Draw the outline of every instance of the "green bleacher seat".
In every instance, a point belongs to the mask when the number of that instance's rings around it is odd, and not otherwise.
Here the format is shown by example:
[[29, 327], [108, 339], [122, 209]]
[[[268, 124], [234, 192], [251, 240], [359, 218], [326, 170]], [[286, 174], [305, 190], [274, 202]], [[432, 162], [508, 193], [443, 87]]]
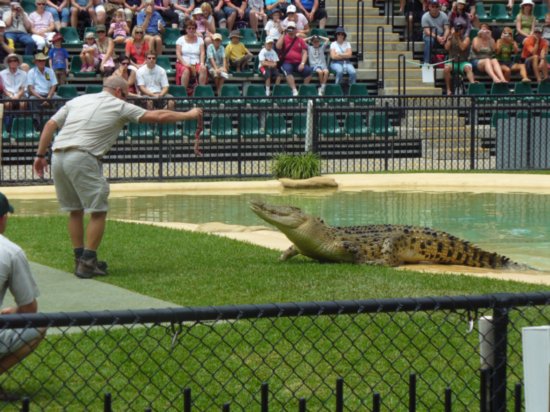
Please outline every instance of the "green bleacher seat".
[[103, 88], [103, 86], [101, 85], [87, 85], [85, 88], [85, 94], [91, 94], [98, 93], [102, 92]]
[[286, 137], [288, 134], [285, 116], [281, 114], [269, 114], [266, 116], [265, 127], [265, 132], [266, 136], [273, 137]]
[[516, 4], [513, 4], [511, 12], [511, 16], [514, 21], [519, 13], [520, 9], [520, 4], [518, 3], [514, 3]]
[[513, 22], [512, 17], [508, 14], [505, 3], [494, 3], [491, 5], [490, 14], [489, 12], [490, 19], [499, 22]]
[[22, 58], [22, 62], [28, 65], [29, 65], [30, 68], [32, 68], [35, 66], [34, 61], [34, 56], [32, 55], [23, 55]]
[[296, 138], [300, 138], [301, 139], [305, 138], [307, 130], [307, 115], [305, 114], [297, 114], [293, 116], [292, 121], [291, 131], [293, 136]]
[[550, 81], [546, 80], [539, 83], [537, 87], [537, 94], [545, 94], [550, 95]]
[[332, 98], [323, 100], [324, 103], [329, 104], [345, 104], [347, 99], [343, 98], [344, 95], [343, 90], [340, 84], [327, 84], [325, 88], [324, 95]]
[[250, 28], [242, 28], [244, 29], [240, 29], [240, 31], [242, 38], [241, 40], [244, 45], [248, 48], [255, 47], [260, 47], [261, 43], [256, 36], [256, 34], [254, 30]]
[[320, 116], [319, 133], [321, 137], [329, 137], [342, 136], [342, 131], [339, 124], [338, 120], [335, 114], [329, 113], [322, 113]]
[[239, 119], [239, 125], [240, 135], [245, 138], [257, 138], [263, 136], [260, 129], [258, 115], [254, 114], [242, 114]]
[[521, 95], [520, 100], [525, 101], [529, 101], [534, 100], [534, 94], [530, 83], [522, 82], [515, 82], [514, 85], [514, 94], [517, 95]]
[[375, 105], [375, 100], [371, 97], [369, 97], [368, 89], [366, 84], [360, 83], [355, 83], [350, 85], [349, 91], [350, 101], [356, 105]]
[[348, 113], [345, 120], [344, 130], [346, 135], [350, 137], [359, 138], [366, 137], [369, 133], [369, 129], [366, 123], [366, 117], [361, 113]]
[[63, 43], [63, 47], [78, 47], [82, 46], [83, 42], [81, 41], [77, 31], [75, 28], [71, 27], [61, 27], [60, 32], [64, 39]]
[[157, 65], [158, 65], [164, 69], [165, 69], [166, 73], [168, 77], [174, 76], [176, 72], [174, 68], [173, 68], [169, 57], [164, 55], [161, 55], [157, 56]]
[[264, 85], [256, 84], [250, 84], [245, 90], [245, 97], [253, 98], [255, 99], [247, 99], [247, 103], [252, 107], [257, 106], [266, 106], [271, 105], [271, 99], [265, 96], [265, 89]]
[[177, 85], [170, 84], [169, 86], [168, 93], [174, 97], [176, 102], [176, 108], [180, 110], [189, 106], [189, 102], [187, 99], [188, 95], [187, 90], [185, 86]]
[[286, 84], [278, 84], [280, 85], [275, 85], [274, 84], [272, 93], [273, 97], [292, 97], [292, 89]]
[[221, 89], [220, 93], [220, 97], [224, 97], [224, 103], [232, 105], [241, 105], [245, 102], [241, 98], [241, 94], [239, 86], [235, 84], [224, 84]]
[[312, 84], [301, 84], [298, 89], [298, 96], [303, 97], [314, 97], [318, 95], [318, 91], [316, 85]]
[[68, 99], [71, 99], [78, 96], [78, 91], [75, 85], [64, 84], [58, 86], [56, 92], [60, 97]]
[[541, 3], [539, 4], [535, 4], [533, 13], [537, 20], [540, 21], [544, 21], [545, 17], [548, 12], [548, 7], [546, 3]]
[[166, 140], [176, 140], [181, 138], [181, 132], [179, 128], [177, 123], [163, 123], [159, 124], [159, 135], [161, 139]]
[[32, 12], [36, 11], [36, 4], [34, 0], [23, 0], [21, 3], [21, 5], [24, 11], [28, 14], [32, 13]]
[[229, 36], [230, 33], [228, 29], [226, 28], [216, 28], [216, 33], [218, 33], [222, 35], [222, 45], [226, 46], [230, 41]]
[[165, 27], [165, 31], [163, 34], [163, 44], [167, 47], [175, 47], [176, 45], [176, 41], [181, 37], [181, 33], [179, 29], [175, 28], [167, 27], [166, 29]]
[[20, 143], [31, 142], [35, 142], [39, 140], [40, 134], [34, 127], [33, 118], [30, 116], [24, 116], [22, 117], [15, 117], [12, 122], [10, 135], [16, 142]]
[[210, 129], [210, 133], [211, 137], [216, 138], [234, 138], [238, 137], [237, 131], [232, 127], [232, 121], [230, 117], [225, 115], [215, 115], [211, 117]]
[[486, 87], [484, 83], [469, 83], [468, 85], [467, 94], [471, 96], [487, 96], [487, 91]]
[[508, 96], [512, 94], [508, 83], [492, 83], [490, 92], [491, 96], [500, 96], [496, 99], [496, 103], [509, 103], [513, 100], [501, 96]]
[[[181, 132], [181, 136], [185, 138], [187, 138], [194, 139], [197, 126], [197, 119], [192, 119], [194, 120], [190, 120], [183, 122], [183, 127]], [[201, 138], [205, 137], [205, 134], [206, 130], [203, 130], [203, 135], [202, 133]]]
[[214, 98], [215, 96], [214, 91], [211, 85], [199, 85], [194, 88], [193, 97], [201, 99], [197, 103], [198, 105], [203, 106], [217, 106], [218, 102]]
[[155, 129], [153, 124], [141, 123], [129, 123], [128, 128], [127, 134], [130, 140], [154, 140], [156, 136], [155, 135]]
[[394, 136], [398, 133], [393, 127], [390, 122], [385, 113], [371, 113], [369, 120], [369, 132], [374, 135], [380, 137], [390, 136]]
[[93, 78], [96, 76], [96, 72], [81, 72], [82, 63], [81, 59], [79, 55], [75, 55], [71, 57], [70, 69], [70, 73], [75, 77], [80, 78]]
[[487, 22], [491, 21], [491, 17], [490, 16], [485, 9], [484, 4], [480, 2], [476, 2], [476, 14], [481, 22]]

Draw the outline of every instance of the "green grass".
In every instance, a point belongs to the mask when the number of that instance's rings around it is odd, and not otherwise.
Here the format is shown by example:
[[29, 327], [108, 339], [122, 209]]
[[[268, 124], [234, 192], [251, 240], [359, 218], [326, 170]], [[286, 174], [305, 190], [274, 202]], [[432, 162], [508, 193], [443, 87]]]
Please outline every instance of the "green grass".
[[[419, 372], [419, 405], [421, 410], [442, 410], [442, 392], [449, 383], [459, 398], [457, 410], [474, 410], [476, 403], [478, 356], [476, 333], [466, 333], [468, 313], [461, 311], [438, 312], [320, 316], [293, 318], [257, 319], [184, 325], [176, 337], [169, 325], [130, 326], [102, 331], [73, 331], [61, 336], [49, 335], [33, 354], [6, 376], [1, 386], [31, 394], [36, 410], [101, 410], [102, 393], [112, 391], [115, 410], [142, 410], [150, 405], [156, 411], [181, 410], [182, 388], [191, 387], [197, 410], [220, 410], [222, 403], [233, 399], [232, 410], [259, 410], [258, 393], [261, 382], [269, 381], [273, 410], [297, 410], [298, 397], [308, 398], [308, 410], [334, 410], [334, 383], [339, 376], [345, 379], [346, 409], [367, 410], [372, 392], [379, 391], [383, 397], [384, 411], [406, 410], [408, 373]], [[339, 264], [321, 264], [302, 257], [278, 263], [278, 252], [215, 236], [110, 221], [99, 255], [109, 262], [111, 275], [100, 280], [145, 294], [187, 306], [442, 295], [453, 295], [548, 290], [545, 286], [461, 276], [428, 274], [377, 267]], [[24, 218], [12, 217], [6, 234], [25, 249], [31, 260], [70, 272], [74, 267], [64, 217]], [[510, 337], [509, 371], [521, 378], [519, 325], [547, 323], [550, 315], [532, 310], [515, 316], [514, 332]]]
[[[188, 306], [300, 301], [472, 294], [503, 292], [522, 292], [549, 289], [544, 286], [482, 278], [437, 274], [426, 274], [410, 271], [399, 271], [391, 268], [348, 264], [323, 264], [301, 257], [285, 262], [278, 262], [279, 252], [211, 235], [117, 222], [108, 222], [105, 238], [100, 250], [100, 257], [108, 261], [111, 275], [100, 280], [157, 298]], [[9, 237], [24, 248], [30, 260], [70, 272], [73, 268], [72, 251], [66, 231], [66, 219], [62, 217], [20, 218], [10, 218]]]

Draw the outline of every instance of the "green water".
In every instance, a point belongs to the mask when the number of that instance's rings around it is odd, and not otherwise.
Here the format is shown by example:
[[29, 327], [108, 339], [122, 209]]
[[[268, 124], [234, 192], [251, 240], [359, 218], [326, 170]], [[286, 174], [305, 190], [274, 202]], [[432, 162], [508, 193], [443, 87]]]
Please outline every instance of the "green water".
[[[174, 195], [147, 197], [111, 198], [109, 217], [149, 221], [170, 221], [196, 223], [216, 221], [232, 224], [251, 225], [267, 225], [251, 212], [247, 205], [249, 200], [258, 199], [277, 204], [289, 204], [300, 207], [311, 214], [322, 216], [327, 223], [338, 226], [384, 223], [427, 226], [446, 231], [475, 243], [482, 247], [507, 255], [514, 259], [544, 270], [550, 270], [550, 196], [524, 193], [485, 193], [481, 194], [458, 192], [441, 193], [421, 192], [336, 192], [292, 192], [280, 194], [200, 195]], [[57, 202], [53, 200], [13, 200], [18, 215], [42, 215], [59, 213]]]

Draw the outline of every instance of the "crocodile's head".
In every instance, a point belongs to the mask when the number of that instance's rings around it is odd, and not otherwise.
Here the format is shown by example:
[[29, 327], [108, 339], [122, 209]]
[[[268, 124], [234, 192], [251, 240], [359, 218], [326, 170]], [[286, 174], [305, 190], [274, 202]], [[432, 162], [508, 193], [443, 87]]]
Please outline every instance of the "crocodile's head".
[[286, 229], [294, 229], [298, 228], [308, 220], [310, 216], [302, 212], [299, 208], [288, 206], [270, 205], [260, 201], [251, 201], [250, 206], [253, 212], [259, 216], [259, 217], [283, 231]]

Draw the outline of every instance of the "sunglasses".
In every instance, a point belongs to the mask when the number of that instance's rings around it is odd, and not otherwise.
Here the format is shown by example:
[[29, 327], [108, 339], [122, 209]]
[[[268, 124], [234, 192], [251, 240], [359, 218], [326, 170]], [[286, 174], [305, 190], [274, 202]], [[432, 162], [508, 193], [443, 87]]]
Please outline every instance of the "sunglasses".
[[136, 31], [135, 34], [142, 34], [145, 32], [141, 31]]
[[129, 62], [122, 62], [119, 64], [124, 65], [126, 66], [129, 65]]
[[47, 3], [36, 3], [37, 6], [43, 6]]
[[106, 33], [106, 31], [104, 30], [96, 30], [96, 33]]
[[156, 60], [156, 57], [147, 57], [147, 60]]

